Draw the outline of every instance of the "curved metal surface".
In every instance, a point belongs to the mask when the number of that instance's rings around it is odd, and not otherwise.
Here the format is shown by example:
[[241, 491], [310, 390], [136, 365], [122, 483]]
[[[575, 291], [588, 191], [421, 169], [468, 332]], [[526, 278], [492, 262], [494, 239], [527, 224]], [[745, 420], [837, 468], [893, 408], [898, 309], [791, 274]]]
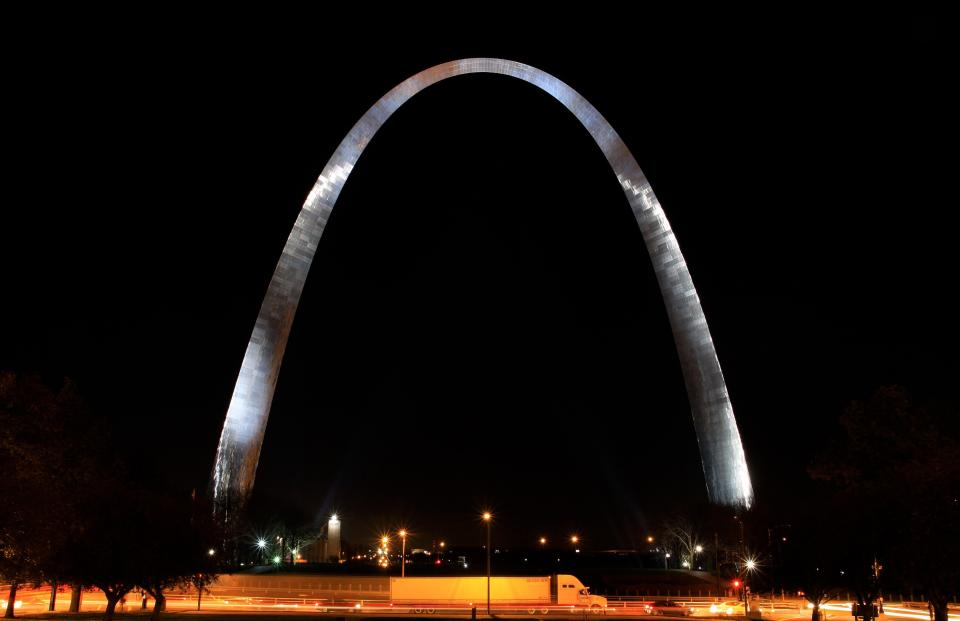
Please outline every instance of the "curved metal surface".
[[534, 67], [503, 59], [477, 58], [442, 63], [412, 76], [387, 93], [364, 114], [338, 146], [309, 193], [281, 255], [248, 344], [221, 435], [212, 480], [212, 493], [217, 507], [242, 506], [252, 488], [274, 390], [293, 319], [316, 248], [341, 189], [368, 142], [393, 112], [418, 92], [439, 81], [463, 74], [489, 73], [515, 77], [544, 90], [569, 109], [591, 134], [619, 179], [640, 228], [657, 277], [677, 347], [696, 430], [709, 497], [715, 503], [744, 507], [752, 503], [752, 488], [738, 429], [715, 349], [692, 279], [673, 233], [652, 188], [619, 135], [590, 103], [564, 82]]

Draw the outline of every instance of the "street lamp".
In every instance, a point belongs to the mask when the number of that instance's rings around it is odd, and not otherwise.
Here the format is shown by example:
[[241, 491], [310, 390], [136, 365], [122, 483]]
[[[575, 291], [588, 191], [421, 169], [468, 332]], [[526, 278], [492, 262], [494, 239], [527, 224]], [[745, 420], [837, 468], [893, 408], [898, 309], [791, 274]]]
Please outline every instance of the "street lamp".
[[401, 563], [401, 577], [405, 577], [405, 543], [407, 532], [404, 528], [398, 533], [401, 538], [402, 542]]
[[668, 560], [671, 556], [672, 555], [668, 552], [665, 552], [664, 558], [665, 560], [665, 570], [668, 569]]
[[744, 602], [745, 609], [745, 613], [749, 613], [750, 608], [747, 581], [748, 575], [753, 573], [758, 567], [759, 563], [753, 558], [747, 557], [741, 559], [742, 565], [741, 576], [742, 594], [742, 598]]
[[486, 523], [487, 537], [487, 609], [488, 616], [491, 615], [490, 597], [491, 571], [491, 527], [492, 515], [488, 510], [482, 514], [482, 520]]
[[261, 537], [256, 541], [256, 546], [260, 553], [260, 557], [261, 563], [265, 564], [266, 558], [265, 559], [266, 549], [267, 543], [265, 539]]
[[539, 540], [539, 542], [542, 546], [546, 544], [547, 541], [545, 537], [540, 537]]

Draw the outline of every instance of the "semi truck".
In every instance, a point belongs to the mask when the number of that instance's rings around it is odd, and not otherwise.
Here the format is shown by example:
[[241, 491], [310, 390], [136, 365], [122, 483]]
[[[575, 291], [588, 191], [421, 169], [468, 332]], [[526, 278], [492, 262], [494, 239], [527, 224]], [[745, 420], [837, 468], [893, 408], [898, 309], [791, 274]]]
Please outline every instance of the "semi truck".
[[[546, 613], [549, 606], [565, 606], [587, 609], [593, 612], [603, 612], [607, 607], [606, 597], [594, 595], [575, 576], [563, 574], [550, 576], [519, 577], [497, 576], [490, 578], [490, 604], [499, 608], [524, 609], [532, 613], [539, 611]], [[390, 603], [430, 612], [450, 608], [485, 608], [487, 604], [487, 577], [393, 577], [390, 581]]]

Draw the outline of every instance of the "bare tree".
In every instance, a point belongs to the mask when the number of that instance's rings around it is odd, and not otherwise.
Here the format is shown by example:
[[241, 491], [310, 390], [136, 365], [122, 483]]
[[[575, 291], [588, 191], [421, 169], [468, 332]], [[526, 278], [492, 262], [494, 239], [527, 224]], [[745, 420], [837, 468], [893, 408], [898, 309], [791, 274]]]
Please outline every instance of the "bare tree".
[[663, 541], [666, 550], [674, 549], [678, 552], [681, 566], [690, 569], [694, 568], [698, 556], [704, 552], [705, 546], [691, 521], [684, 517], [676, 516], [665, 521]]

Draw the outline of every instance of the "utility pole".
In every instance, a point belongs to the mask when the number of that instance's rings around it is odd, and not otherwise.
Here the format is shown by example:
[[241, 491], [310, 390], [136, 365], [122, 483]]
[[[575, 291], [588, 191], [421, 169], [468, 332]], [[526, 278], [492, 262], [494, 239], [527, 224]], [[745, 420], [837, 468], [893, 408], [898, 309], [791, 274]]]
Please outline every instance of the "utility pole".
[[486, 522], [487, 534], [486, 557], [487, 555], [487, 610], [488, 616], [491, 615], [491, 537], [491, 526], [492, 514], [488, 511], [482, 514], [483, 521]]
[[721, 580], [719, 564], [719, 537], [717, 532], [715, 532], [715, 567], [717, 587], [717, 595], [718, 601], [721, 597]]
[[736, 513], [735, 518], [739, 524], [739, 562], [738, 562], [740, 578], [742, 598], [744, 602], [744, 610], [745, 614], [749, 614], [749, 592], [746, 579], [747, 573], [744, 563], [746, 562], [745, 556], [744, 525], [742, 517]]

